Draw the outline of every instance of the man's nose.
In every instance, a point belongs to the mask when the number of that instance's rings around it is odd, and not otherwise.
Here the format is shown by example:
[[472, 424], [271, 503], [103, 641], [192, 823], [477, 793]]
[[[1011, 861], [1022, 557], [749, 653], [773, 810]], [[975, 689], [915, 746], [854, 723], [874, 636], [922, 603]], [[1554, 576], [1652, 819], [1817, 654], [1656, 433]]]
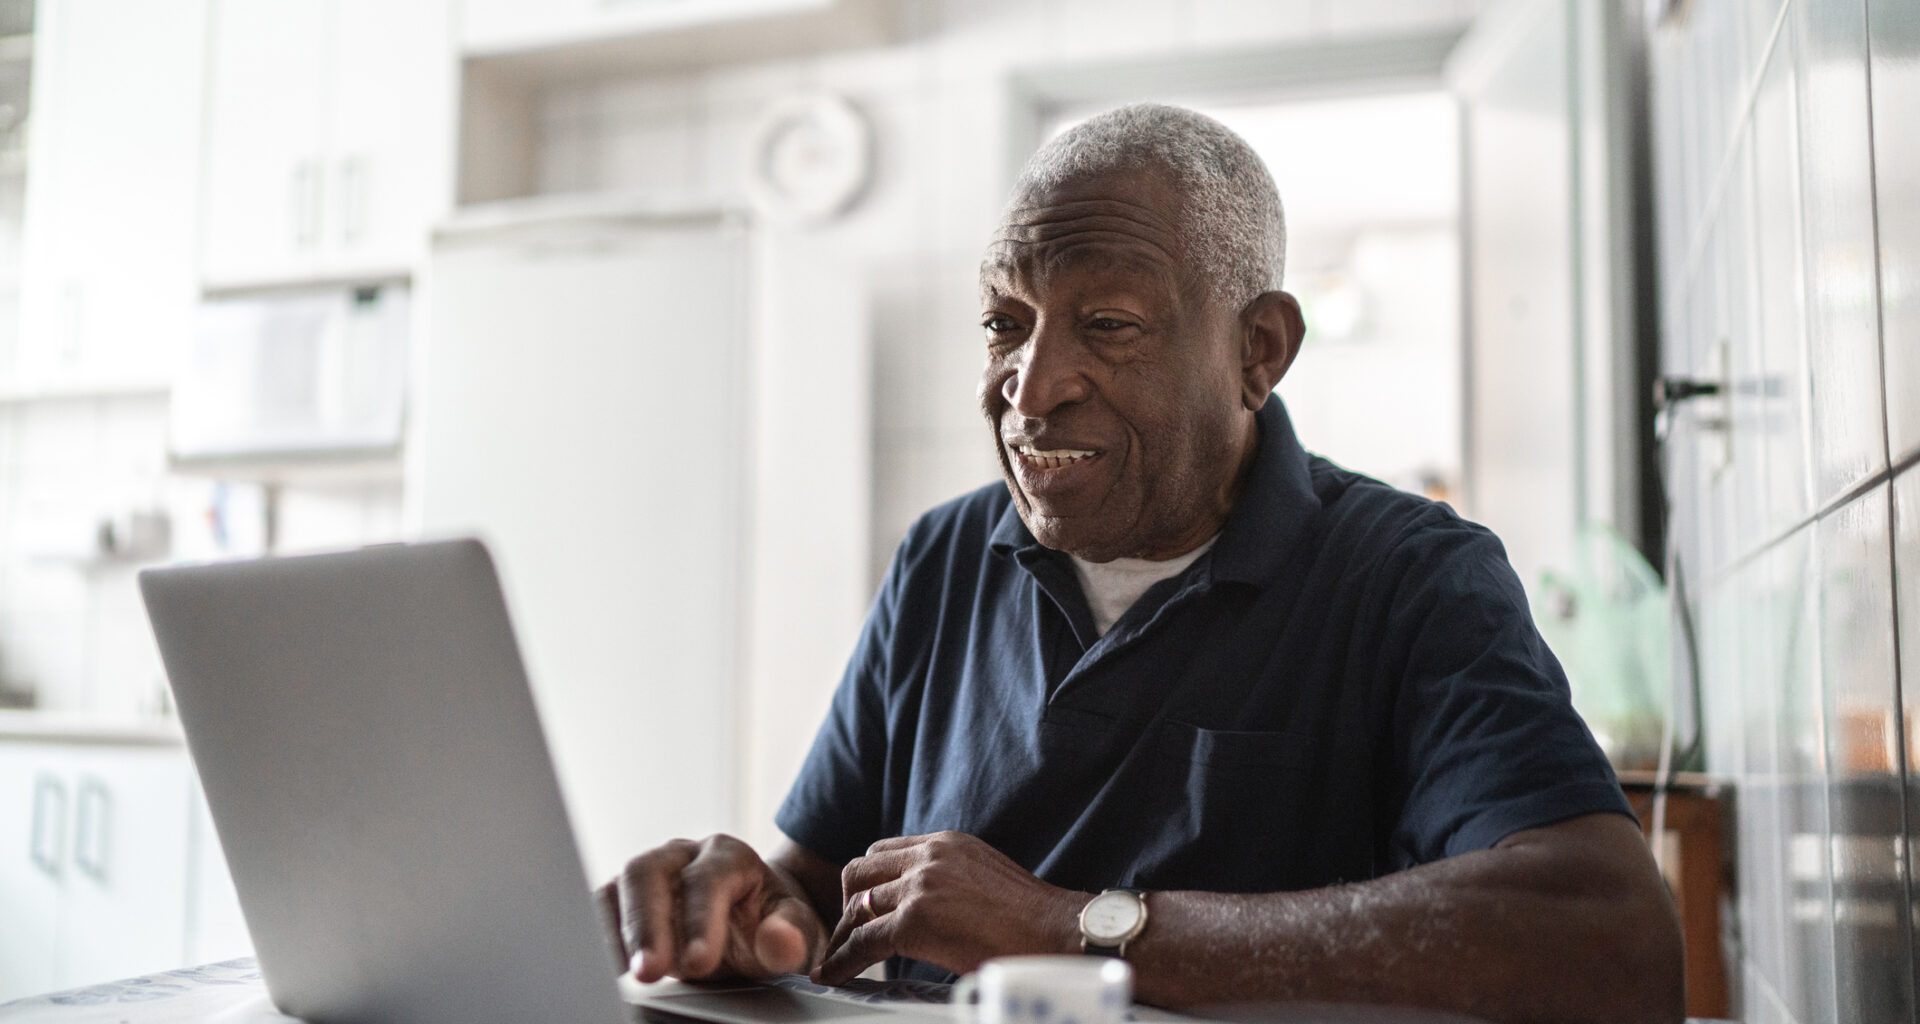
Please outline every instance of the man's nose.
[[1085, 363], [1086, 351], [1069, 332], [1042, 324], [1030, 335], [1021, 351], [1021, 358], [1014, 371], [1002, 384], [1002, 393], [1012, 410], [1021, 416], [1035, 418], [1044, 417], [1059, 407], [1084, 400], [1091, 389]]

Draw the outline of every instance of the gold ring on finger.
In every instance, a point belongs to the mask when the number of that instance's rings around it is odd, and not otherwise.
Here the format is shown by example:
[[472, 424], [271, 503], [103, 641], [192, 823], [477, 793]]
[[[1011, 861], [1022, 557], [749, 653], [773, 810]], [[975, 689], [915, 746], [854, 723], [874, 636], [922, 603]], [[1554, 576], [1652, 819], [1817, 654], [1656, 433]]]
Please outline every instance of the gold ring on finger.
[[878, 914], [873, 905], [873, 894], [872, 889], [862, 891], [856, 901], [856, 916], [858, 921], [863, 924], [877, 918]]

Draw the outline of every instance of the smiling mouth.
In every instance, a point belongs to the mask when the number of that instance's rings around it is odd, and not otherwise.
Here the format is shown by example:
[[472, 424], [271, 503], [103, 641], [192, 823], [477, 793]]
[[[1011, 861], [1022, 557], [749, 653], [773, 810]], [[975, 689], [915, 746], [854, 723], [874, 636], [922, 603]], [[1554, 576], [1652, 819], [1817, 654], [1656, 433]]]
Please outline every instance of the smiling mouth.
[[1099, 453], [1095, 451], [1070, 449], [1049, 450], [1039, 449], [1030, 445], [1016, 444], [1010, 446], [1024, 465], [1039, 469], [1058, 469], [1088, 459], [1096, 457]]

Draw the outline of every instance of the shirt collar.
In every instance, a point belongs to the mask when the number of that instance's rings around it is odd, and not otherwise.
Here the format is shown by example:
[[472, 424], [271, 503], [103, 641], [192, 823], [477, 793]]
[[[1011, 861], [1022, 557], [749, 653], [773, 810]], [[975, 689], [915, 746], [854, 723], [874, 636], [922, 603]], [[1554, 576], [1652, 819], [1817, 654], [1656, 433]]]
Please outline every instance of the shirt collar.
[[[1322, 506], [1312, 484], [1309, 457], [1299, 442], [1280, 398], [1273, 394], [1256, 415], [1260, 443], [1238, 499], [1210, 555], [1210, 575], [1214, 581], [1232, 580], [1261, 586], [1278, 576], [1289, 552]], [[1010, 500], [989, 539], [992, 550], [1010, 554], [1030, 572], [1034, 561], [1050, 552], [1033, 538]]]
[[1261, 444], [1241, 492], [1212, 553], [1212, 574], [1216, 580], [1230, 580], [1262, 585], [1278, 577], [1289, 553], [1307, 530], [1322, 506], [1312, 482], [1309, 456], [1299, 442], [1279, 395], [1271, 396], [1256, 416]]

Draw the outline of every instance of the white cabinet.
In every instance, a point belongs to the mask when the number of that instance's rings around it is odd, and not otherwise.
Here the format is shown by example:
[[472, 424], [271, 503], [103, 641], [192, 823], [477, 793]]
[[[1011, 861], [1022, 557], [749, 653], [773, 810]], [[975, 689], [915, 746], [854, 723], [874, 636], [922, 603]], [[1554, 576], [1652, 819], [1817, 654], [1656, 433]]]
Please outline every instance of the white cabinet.
[[201, 790], [195, 785], [188, 829], [186, 926], [184, 964], [195, 965], [221, 962], [253, 954], [253, 949], [232, 878]]
[[188, 761], [181, 748], [22, 742], [0, 744], [0, 831], [24, 837], [0, 853], [0, 1000], [182, 966], [187, 949], [188, 834], [192, 799]]
[[429, 226], [451, 203], [454, 64], [446, 0], [275, 0], [215, 0], [211, 35], [202, 278], [211, 287], [407, 274], [424, 255]]
[[25, 389], [154, 382], [163, 379], [178, 342], [189, 334], [198, 290], [193, 269], [201, 128], [204, 4], [198, 0], [156, 4], [146, 0], [43, 0], [38, 4], [23, 233], [21, 338], [11, 365], [0, 365], [0, 387]]
[[186, 923], [187, 831], [190, 802], [190, 768], [181, 750], [103, 747], [74, 749], [65, 765], [73, 788], [71, 866], [64, 882], [58, 987], [62, 988], [137, 975], [181, 964]]
[[412, 267], [424, 259], [430, 226], [450, 209], [453, 186], [455, 69], [446, 0], [336, 0], [338, 51], [327, 137], [333, 156], [334, 230], [322, 238], [329, 269], [345, 273], [363, 268]]
[[208, 136], [202, 270], [207, 279], [293, 277], [310, 272], [319, 244], [323, 166], [321, 130], [325, 91], [328, 0], [284, 0], [269, 4], [242, 1], [215, 4], [208, 92]]
[[0, 832], [9, 838], [0, 849], [0, 917], [7, 923], [0, 927], [0, 1002], [52, 988], [56, 977], [55, 937], [58, 931], [60, 892], [58, 873], [65, 851], [53, 851], [54, 841], [64, 842], [64, 831], [49, 835], [52, 824], [66, 815], [64, 782], [33, 749], [0, 745]]

